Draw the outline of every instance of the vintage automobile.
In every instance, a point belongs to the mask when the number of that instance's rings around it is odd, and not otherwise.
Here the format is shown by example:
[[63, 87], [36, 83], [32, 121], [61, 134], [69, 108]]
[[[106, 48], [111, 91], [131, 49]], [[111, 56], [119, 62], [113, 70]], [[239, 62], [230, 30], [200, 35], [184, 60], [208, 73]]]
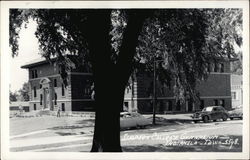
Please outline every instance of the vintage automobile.
[[229, 114], [229, 118], [232, 120], [236, 118], [240, 119], [244, 119], [243, 118], [242, 106], [239, 106], [228, 112]]
[[131, 112], [132, 113], [128, 112], [121, 112], [120, 115], [120, 127], [121, 129], [138, 128], [145, 128], [146, 126], [151, 124], [151, 122], [140, 114], [139, 113]]
[[228, 110], [226, 110], [221, 106], [207, 106], [209, 107], [205, 107], [202, 111], [198, 112], [195, 113], [191, 116], [194, 122], [201, 121], [205, 122], [206, 123], [210, 121], [211, 120], [215, 121], [219, 119], [223, 119], [221, 120], [226, 121], [228, 119], [229, 115], [227, 111]]

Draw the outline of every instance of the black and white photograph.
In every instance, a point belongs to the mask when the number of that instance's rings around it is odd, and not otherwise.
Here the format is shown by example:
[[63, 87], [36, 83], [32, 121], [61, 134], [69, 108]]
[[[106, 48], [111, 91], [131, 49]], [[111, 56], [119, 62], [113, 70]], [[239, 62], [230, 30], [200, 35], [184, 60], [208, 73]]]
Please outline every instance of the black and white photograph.
[[161, 1], [156, 2], [148, 1], [108, 1], [92, 2], [80, 1], [76, 2], [62, 1], [47, 2], [23, 1], [15, 2], [2, 2], [1, 10], [1, 67], [1, 158], [7, 159], [160, 159], [249, 159], [249, 153], [249, 1]]

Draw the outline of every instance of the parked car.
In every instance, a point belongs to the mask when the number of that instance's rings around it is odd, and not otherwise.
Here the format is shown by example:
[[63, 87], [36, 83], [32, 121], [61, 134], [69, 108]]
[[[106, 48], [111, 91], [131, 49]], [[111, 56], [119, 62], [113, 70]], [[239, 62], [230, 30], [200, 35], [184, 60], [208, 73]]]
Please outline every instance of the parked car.
[[228, 112], [229, 114], [229, 118], [232, 120], [236, 118], [243, 119], [243, 115], [242, 106], [239, 106]]
[[226, 121], [228, 119], [229, 115], [227, 111], [228, 110], [226, 110], [221, 106], [210, 106], [203, 108], [203, 110], [199, 112], [194, 113], [191, 117], [195, 121], [193, 122], [202, 121], [206, 123], [210, 121], [211, 120], [215, 121], [219, 119], [223, 119], [221, 120]]
[[143, 128], [150, 124], [151, 124], [149, 120], [142, 116], [141, 114], [133, 112], [129, 113], [131, 112], [121, 112], [120, 115], [120, 125], [121, 129], [133, 128], [137, 128], [138, 127]]

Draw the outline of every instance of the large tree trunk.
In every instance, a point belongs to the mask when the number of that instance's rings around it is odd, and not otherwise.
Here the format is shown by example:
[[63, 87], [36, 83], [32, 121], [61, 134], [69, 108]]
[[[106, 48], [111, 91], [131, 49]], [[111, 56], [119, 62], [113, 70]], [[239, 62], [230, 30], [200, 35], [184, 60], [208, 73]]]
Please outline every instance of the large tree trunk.
[[97, 10], [92, 12], [89, 16], [87, 30], [88, 28], [87, 37], [89, 45], [93, 70], [93, 76], [95, 87], [95, 123], [93, 143], [91, 152], [96, 152], [100, 151], [107, 152], [120, 152], [122, 151], [120, 143], [120, 116], [121, 106], [123, 108], [124, 94], [125, 87], [132, 70], [132, 60], [135, 52], [135, 48], [137, 44], [138, 38], [144, 19], [136, 14], [133, 13], [129, 18], [128, 24], [124, 34], [124, 36], [117, 64], [113, 63], [110, 58], [112, 53], [111, 49], [109, 33], [110, 29], [110, 10]]

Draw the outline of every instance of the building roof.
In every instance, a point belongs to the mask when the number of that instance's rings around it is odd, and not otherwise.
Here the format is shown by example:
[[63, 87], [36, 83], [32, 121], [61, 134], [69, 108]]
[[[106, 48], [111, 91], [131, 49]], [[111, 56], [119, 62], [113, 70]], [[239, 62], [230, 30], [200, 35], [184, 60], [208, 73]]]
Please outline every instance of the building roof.
[[29, 106], [29, 102], [27, 101], [16, 101], [14, 102], [10, 102], [10, 107], [19, 106]]
[[[39, 58], [32, 60], [28, 62], [22, 66], [21, 67], [21, 68], [28, 69], [32, 67], [33, 67], [43, 64], [49, 63], [49, 60], [48, 60], [44, 57], [40, 57], [42, 58]], [[63, 56], [66, 57], [72, 60], [73, 58], [77, 58], [76, 55], [67, 55]], [[56, 57], [51, 57], [50, 59], [52, 62], [56, 61]]]
[[23, 68], [27, 69], [41, 64], [49, 63], [48, 62], [46, 59], [47, 58], [42, 57], [42, 58], [35, 59], [31, 61], [28, 62], [22, 66], [20, 67]]
[[242, 75], [231, 74], [231, 85], [242, 85]]

